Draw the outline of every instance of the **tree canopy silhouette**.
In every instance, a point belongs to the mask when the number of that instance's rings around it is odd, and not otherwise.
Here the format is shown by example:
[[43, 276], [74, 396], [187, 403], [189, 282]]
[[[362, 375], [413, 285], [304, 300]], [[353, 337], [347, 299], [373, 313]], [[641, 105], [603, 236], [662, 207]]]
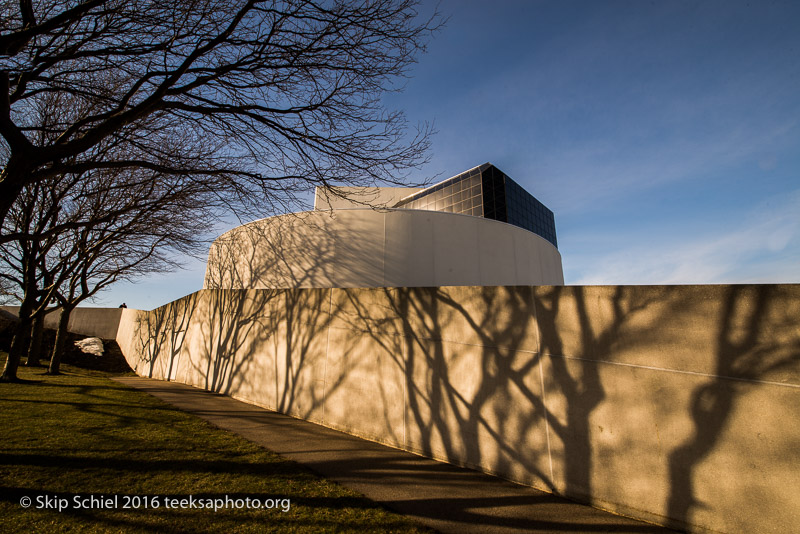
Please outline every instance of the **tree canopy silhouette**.
[[[406, 71], [439, 23], [438, 16], [420, 21], [414, 0], [186, 0], [182, 2], [155, 0], [0, 0], [0, 222], [25, 185], [54, 177], [139, 168], [209, 183], [219, 197], [241, 209], [258, 204], [296, 200], [296, 193], [313, 185], [395, 183], [405, 170], [424, 161], [430, 130], [425, 125], [410, 134], [403, 113], [387, 110], [380, 99]], [[164, 152], [161, 148], [177, 137], [187, 149], [184, 153]]]
[[[3, 224], [3, 234], [12, 238], [0, 244], [0, 272], [1, 290], [16, 297], [20, 304], [18, 325], [0, 381], [14, 381], [29, 329], [47, 313], [50, 305], [56, 302], [61, 312], [50, 372], [57, 375], [71, 311], [79, 304], [119, 280], [130, 279], [180, 266], [181, 258], [204, 251], [205, 239], [220, 207], [214, 194], [202, 185], [178, 176], [155, 173], [147, 169], [135, 168], [122, 171], [93, 171], [78, 177], [74, 175], [47, 179], [25, 186], [13, 205]], [[29, 352], [28, 365], [38, 356]], [[180, 150], [180, 145], [163, 149]]]

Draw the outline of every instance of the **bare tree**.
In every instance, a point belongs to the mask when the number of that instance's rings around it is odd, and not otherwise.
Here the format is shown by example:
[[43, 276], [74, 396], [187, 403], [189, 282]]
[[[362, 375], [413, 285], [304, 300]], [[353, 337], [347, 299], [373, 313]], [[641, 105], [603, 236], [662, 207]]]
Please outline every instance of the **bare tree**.
[[[58, 374], [71, 311], [81, 302], [96, 295], [100, 291], [120, 280], [131, 280], [148, 273], [172, 270], [181, 265], [179, 258], [199, 252], [198, 247], [207, 243], [204, 239], [216, 219], [208, 212], [214, 205], [212, 197], [204, 204], [198, 201], [201, 193], [188, 187], [149, 193], [152, 200], [150, 207], [132, 209], [108, 221], [87, 228], [71, 236], [77, 243], [78, 253], [71, 276], [54, 293], [62, 311], [49, 370], [49, 374]], [[106, 209], [106, 201], [95, 201], [91, 213], [100, 220]], [[109, 201], [118, 200], [117, 192], [112, 192]]]
[[[0, 277], [5, 295], [12, 295], [20, 302], [19, 315], [20, 321], [9, 349], [9, 353], [1, 379], [5, 381], [15, 380], [20, 358], [28, 339], [33, 321], [42, 316], [52, 297], [53, 288], [58, 281], [51, 277], [51, 273], [59, 273], [60, 277], [68, 274], [65, 263], [68, 256], [52, 256], [51, 251], [58, 241], [54, 234], [42, 237], [53, 225], [59, 214], [58, 201], [59, 194], [56, 188], [47, 188], [45, 182], [37, 182], [24, 189], [13, 206], [10, 216], [6, 220], [3, 230], [21, 237], [15, 240], [4, 243], [0, 246]], [[41, 269], [49, 255], [51, 268], [47, 270]]]
[[[151, 0], [0, 0], [0, 137], [5, 145], [0, 176], [0, 222], [25, 185], [50, 178], [89, 172], [138, 168], [210, 182], [221, 199], [251, 206], [268, 202], [294, 202], [298, 193], [314, 185], [371, 185], [381, 182], [400, 183], [404, 171], [424, 161], [430, 130], [425, 126], [410, 135], [403, 114], [385, 109], [380, 99], [407, 70], [438, 23], [438, 15], [419, 22], [415, 0], [188, 0], [181, 2]], [[163, 140], [178, 136], [193, 149], [186, 155], [164, 158]], [[45, 101], [49, 120], [42, 121], [39, 112]]]
[[43, 315], [48, 302], [56, 300], [62, 310], [50, 372], [57, 373], [70, 313], [79, 303], [119, 280], [175, 268], [180, 264], [179, 258], [198, 252], [218, 216], [219, 199], [206, 185], [181, 176], [161, 175], [147, 169], [130, 169], [126, 171], [97, 171], [77, 178], [69, 176], [58, 180], [49, 179], [26, 187], [7, 218], [5, 232], [18, 238], [0, 245], [3, 250], [0, 277], [16, 286], [20, 307], [20, 326], [12, 344], [2, 380], [15, 380], [26, 334], [32, 322]]

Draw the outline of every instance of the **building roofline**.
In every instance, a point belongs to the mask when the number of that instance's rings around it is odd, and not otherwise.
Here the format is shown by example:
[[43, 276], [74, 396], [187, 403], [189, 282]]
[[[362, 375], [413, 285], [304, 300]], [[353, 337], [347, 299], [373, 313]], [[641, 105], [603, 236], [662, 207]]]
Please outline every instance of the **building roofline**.
[[459, 177], [465, 174], [471, 173], [474, 171], [482, 171], [494, 165], [489, 162], [485, 163], [461, 172], [446, 179], [436, 183], [400, 199], [398, 201], [394, 206], [397, 206], [402, 203], [417, 196], [422, 196], [434, 189], [449, 181]]

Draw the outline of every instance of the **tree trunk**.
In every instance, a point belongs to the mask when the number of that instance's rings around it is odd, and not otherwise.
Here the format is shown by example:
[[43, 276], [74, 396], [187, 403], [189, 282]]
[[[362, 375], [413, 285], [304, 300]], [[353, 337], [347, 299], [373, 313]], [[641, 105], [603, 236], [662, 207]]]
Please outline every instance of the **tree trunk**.
[[18, 325], [10, 347], [5, 367], [0, 378], [0, 382], [13, 382], [18, 380], [17, 373], [21, 357], [27, 346], [32, 321], [29, 315], [33, 304], [24, 300], [19, 310], [20, 323]]
[[34, 320], [32, 329], [31, 338], [26, 366], [31, 367], [39, 367], [40, 365], [42, 341], [44, 329], [45, 315], [41, 314]]
[[68, 327], [70, 316], [74, 306], [63, 306], [61, 312], [49, 368], [47, 374], [56, 375], [60, 373], [60, 362], [65, 348], [68, 335]]
[[[7, 161], [5, 167], [0, 175], [0, 225], [4, 222], [7, 215], [11, 207], [16, 200], [25, 185], [25, 178], [33, 168], [33, 165], [23, 163], [25, 159], [30, 159], [30, 155], [27, 154], [22, 157], [16, 156], [10, 157]], [[4, 237], [0, 235], [0, 240]]]

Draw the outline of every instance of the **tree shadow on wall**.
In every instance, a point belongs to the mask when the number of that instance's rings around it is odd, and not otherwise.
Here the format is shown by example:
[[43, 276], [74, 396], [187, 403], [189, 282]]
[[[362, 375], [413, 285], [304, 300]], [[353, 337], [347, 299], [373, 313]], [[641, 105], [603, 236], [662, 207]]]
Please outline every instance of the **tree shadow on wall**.
[[[327, 329], [330, 323], [330, 290], [272, 289], [243, 289], [273, 283], [282, 286], [307, 287], [332, 277], [330, 262], [319, 261], [334, 256], [334, 239], [310, 218], [299, 214], [267, 220], [269, 224], [250, 224], [239, 227], [221, 237], [215, 244], [209, 256], [205, 282], [207, 289], [197, 303], [203, 308], [194, 314], [199, 325], [194, 334], [200, 341], [191, 344], [196, 353], [192, 355], [190, 375], [202, 381], [194, 385], [220, 393], [257, 395], [252, 400], [281, 412], [311, 419], [323, 404], [323, 390], [314, 384], [325, 367], [318, 364], [324, 353]], [[265, 396], [267, 382], [275, 395]], [[327, 391], [338, 386], [335, 382], [326, 384]], [[349, 245], [336, 242], [339, 249]]]
[[[275, 378], [278, 395], [275, 409], [280, 412], [295, 415], [305, 419], [319, 419], [315, 412], [323, 406], [326, 393], [335, 389], [340, 385], [340, 381], [329, 383], [324, 375], [324, 362], [328, 329], [332, 318], [329, 312], [330, 304], [330, 290], [315, 290], [292, 289], [283, 291], [284, 299], [283, 315], [274, 317], [273, 330], [282, 329], [283, 335], [274, 338], [273, 351], [276, 369], [283, 369], [282, 378], [277, 372]], [[324, 383], [323, 388], [317, 387], [320, 377]], [[320, 363], [315, 369], [310, 368]]]
[[[486, 468], [495, 473], [505, 473], [513, 462], [525, 465], [538, 479], [549, 479], [529, 458], [547, 453], [508, 441], [508, 435], [524, 435], [533, 429], [544, 412], [541, 399], [530, 387], [527, 378], [538, 366], [538, 354], [528, 353], [521, 360], [517, 354], [526, 348], [524, 343], [534, 336], [533, 305], [529, 288], [478, 287], [472, 313], [468, 312], [464, 305], [451, 297], [446, 289], [400, 289], [397, 297], [398, 313], [405, 318], [417, 318], [414, 322], [405, 319], [403, 326], [408, 343], [406, 352], [408, 406], [418, 433], [417, 444], [425, 453], [434, 453], [434, 442], [438, 441], [446, 459], [457, 463]], [[530, 403], [529, 409], [517, 413], [514, 431], [505, 427], [511, 422], [507, 410], [511, 403], [510, 390], [512, 386]], [[470, 358], [462, 364], [472, 368], [467, 381], [452, 377], [450, 367], [463, 356]], [[490, 460], [481, 449], [482, 435], [487, 437], [502, 452]], [[477, 340], [476, 344], [458, 345], [460, 335]], [[502, 309], [503, 318], [494, 313]], [[473, 310], [485, 310], [477, 316]], [[418, 368], [424, 370], [422, 381]]]
[[319, 214], [302, 212], [283, 215], [249, 223], [238, 227], [222, 235], [213, 243], [209, 255], [204, 287], [210, 289], [221, 289], [331, 287], [336, 274], [333, 267], [337, 247], [346, 248], [361, 237], [354, 234], [350, 240], [337, 240], [334, 234], [326, 224], [326, 220], [318, 220]]
[[[567, 366], [562, 354], [561, 332], [555, 327], [565, 288], [496, 287], [454, 288], [400, 288], [371, 290], [384, 296], [379, 307], [376, 298], [363, 295], [370, 290], [350, 291], [349, 307], [357, 312], [346, 323], [354, 331], [370, 337], [376, 350], [395, 365], [405, 378], [406, 436], [392, 435], [403, 447], [463, 466], [472, 467], [591, 503], [593, 455], [590, 415], [605, 397], [596, 362], [580, 360], [608, 357], [627, 318], [649, 307], [653, 299], [637, 299], [619, 287], [611, 297], [611, 318], [599, 328], [592, 322], [583, 290], [569, 291], [582, 351], [576, 355], [576, 365]], [[557, 485], [551, 474], [546, 428], [564, 445], [565, 487]], [[542, 359], [547, 358], [554, 388], [565, 402], [553, 409], [542, 394]], [[588, 518], [580, 525], [571, 520], [551, 527], [566, 531], [593, 530], [596, 526]], [[446, 499], [450, 508], [474, 508], [475, 504]], [[383, 394], [384, 384], [378, 383], [383, 400], [392, 396]], [[501, 507], [502, 498], [490, 504]], [[386, 415], [387, 427], [392, 420]]]
[[[599, 362], [614, 360], [614, 353], [621, 340], [621, 332], [626, 328], [624, 343], [633, 346], [647, 337], [647, 331], [635, 331], [626, 327], [628, 322], [638, 314], [647, 312], [659, 298], [653, 295], [643, 295], [628, 286], [615, 286], [612, 294], [603, 299], [610, 309], [605, 310], [603, 321], [593, 320], [590, 308], [599, 301], [588, 298], [584, 287], [555, 286], [541, 289], [536, 296], [537, 321], [540, 331], [540, 355], [548, 361], [553, 390], [544, 392], [545, 396], [557, 397], [563, 400], [563, 408], [546, 412], [547, 422], [550, 431], [560, 442], [563, 448], [564, 480], [560, 493], [592, 503], [595, 497], [592, 479], [596, 454], [593, 445], [596, 440], [590, 423], [591, 415], [607, 397], [600, 375]], [[570, 348], [565, 347], [564, 332], [570, 332]], [[652, 317], [649, 324], [658, 324], [658, 318]], [[568, 310], [561, 309], [567, 304]], [[551, 402], [555, 407], [559, 402]]]
[[[382, 289], [387, 312], [375, 314], [374, 302], [369, 309], [352, 293], [349, 304], [358, 313], [349, 325], [354, 331], [366, 333], [404, 374], [409, 425], [413, 427], [412, 449], [462, 465], [477, 467], [508, 476], [517, 464], [523, 466], [529, 480], [544, 484], [552, 491], [558, 491], [546, 466], [549, 452], [543, 439], [536, 449], [523, 437], [544, 432], [544, 419], [564, 444], [567, 459], [566, 494], [591, 496], [590, 479], [592, 456], [589, 416], [604, 397], [595, 363], [584, 362], [570, 373], [563, 359], [560, 338], [554, 324], [563, 287], [549, 288], [549, 293], [534, 298], [529, 287], [483, 287], [479, 288], [410, 288]], [[619, 288], [614, 296], [614, 318], [602, 332], [592, 332], [583, 294], [579, 290], [575, 295], [583, 352], [576, 357], [602, 358], [611, 351], [612, 344], [627, 315], [645, 308], [649, 303], [624, 304], [623, 288]], [[550, 359], [556, 383], [567, 402], [565, 424], [547, 409], [541, 393], [540, 361], [544, 354]], [[480, 448], [486, 437], [498, 449], [489, 456]], [[469, 368], [468, 378], [451, 376], [456, 368], [463, 365]], [[548, 342], [538, 350], [537, 311], [543, 338]], [[468, 303], [450, 293], [473, 290]], [[390, 324], [400, 317], [400, 328]]]
[[[371, 365], [378, 364], [377, 369], [383, 369], [379, 362], [384, 359], [389, 365], [389, 383], [392, 376], [402, 376], [406, 369], [404, 358], [405, 342], [398, 313], [393, 305], [396, 289], [386, 288], [376, 289], [345, 289], [337, 290], [337, 294], [342, 296], [341, 301], [337, 301], [332, 309], [332, 315], [335, 319], [331, 327], [340, 331], [337, 358], [346, 362], [368, 359]], [[373, 376], [369, 386], [376, 387], [377, 391], [370, 389], [371, 396], [377, 394], [379, 398], [371, 397], [370, 402], [372, 406], [384, 406], [382, 412], [378, 415], [382, 420], [380, 424], [385, 434], [370, 436], [374, 439], [400, 447], [404, 447], [404, 432], [391, 412], [392, 404], [397, 398], [395, 388], [385, 382], [382, 376]], [[346, 381], [347, 362], [339, 379], [340, 383]], [[365, 346], [362, 339], [368, 339], [370, 343]]]
[[[566, 456], [570, 459], [567, 477], [569, 493], [590, 494], [591, 452], [588, 417], [604, 397], [595, 368], [585, 365], [573, 378], [560, 358], [553, 366], [564, 395], [569, 401], [567, 424], [561, 424], [548, 412], [541, 394], [540, 361], [543, 352], [561, 355], [559, 338], [552, 326], [548, 338], [552, 342], [542, 352], [536, 350], [536, 304], [528, 287], [471, 287], [470, 303], [450, 294], [465, 288], [404, 288], [375, 290], [383, 292], [386, 311], [376, 313], [375, 305], [364, 306], [357, 292], [351, 293], [350, 306], [357, 312], [349, 324], [353, 331], [367, 334], [384, 354], [393, 361], [405, 377], [410, 447], [431, 456], [509, 476], [515, 464], [524, 466], [528, 478], [557, 491], [545, 460], [549, 453], [544, 439], [536, 445], [520, 440], [534, 433], [544, 431], [543, 422], [546, 418], [567, 446]], [[591, 332], [582, 295], [577, 295], [583, 341], [588, 346], [606, 345], [625, 318], [620, 304], [614, 310], [618, 316], [606, 332], [596, 335]], [[541, 323], [553, 323], [557, 314], [561, 288], [553, 288], [540, 305], [546, 314]], [[487, 439], [496, 450], [489, 455], [481, 448]], [[466, 380], [460, 366], [469, 368]], [[400, 318], [399, 329], [390, 323]], [[513, 405], [523, 399], [527, 406]]]
[[154, 377], [156, 363], [166, 358], [166, 368], [163, 372], [163, 379], [168, 380], [176, 379], [174, 374], [177, 370], [183, 347], [185, 334], [195, 312], [198, 300], [198, 294], [194, 293], [148, 312], [139, 311], [136, 318], [136, 339], [138, 343], [138, 353], [140, 357], [140, 363], [144, 363], [147, 367], [146, 374], [150, 378]]
[[777, 336], [771, 331], [765, 331], [764, 326], [771, 314], [777, 313], [775, 299], [780, 289], [772, 285], [745, 286], [735, 285], [726, 288], [716, 329], [716, 347], [714, 376], [692, 391], [690, 405], [693, 434], [669, 454], [669, 496], [666, 505], [668, 516], [683, 525], [691, 525], [693, 512], [707, 505], [696, 497], [695, 474], [697, 468], [717, 446], [729, 423], [739, 395], [747, 388], [755, 387], [751, 382], [761, 380], [768, 375], [785, 369], [796, 368], [800, 357], [800, 339], [795, 335], [795, 343], [788, 343], [780, 333], [796, 329], [796, 316], [783, 312], [783, 320], [770, 325], [779, 331]]

